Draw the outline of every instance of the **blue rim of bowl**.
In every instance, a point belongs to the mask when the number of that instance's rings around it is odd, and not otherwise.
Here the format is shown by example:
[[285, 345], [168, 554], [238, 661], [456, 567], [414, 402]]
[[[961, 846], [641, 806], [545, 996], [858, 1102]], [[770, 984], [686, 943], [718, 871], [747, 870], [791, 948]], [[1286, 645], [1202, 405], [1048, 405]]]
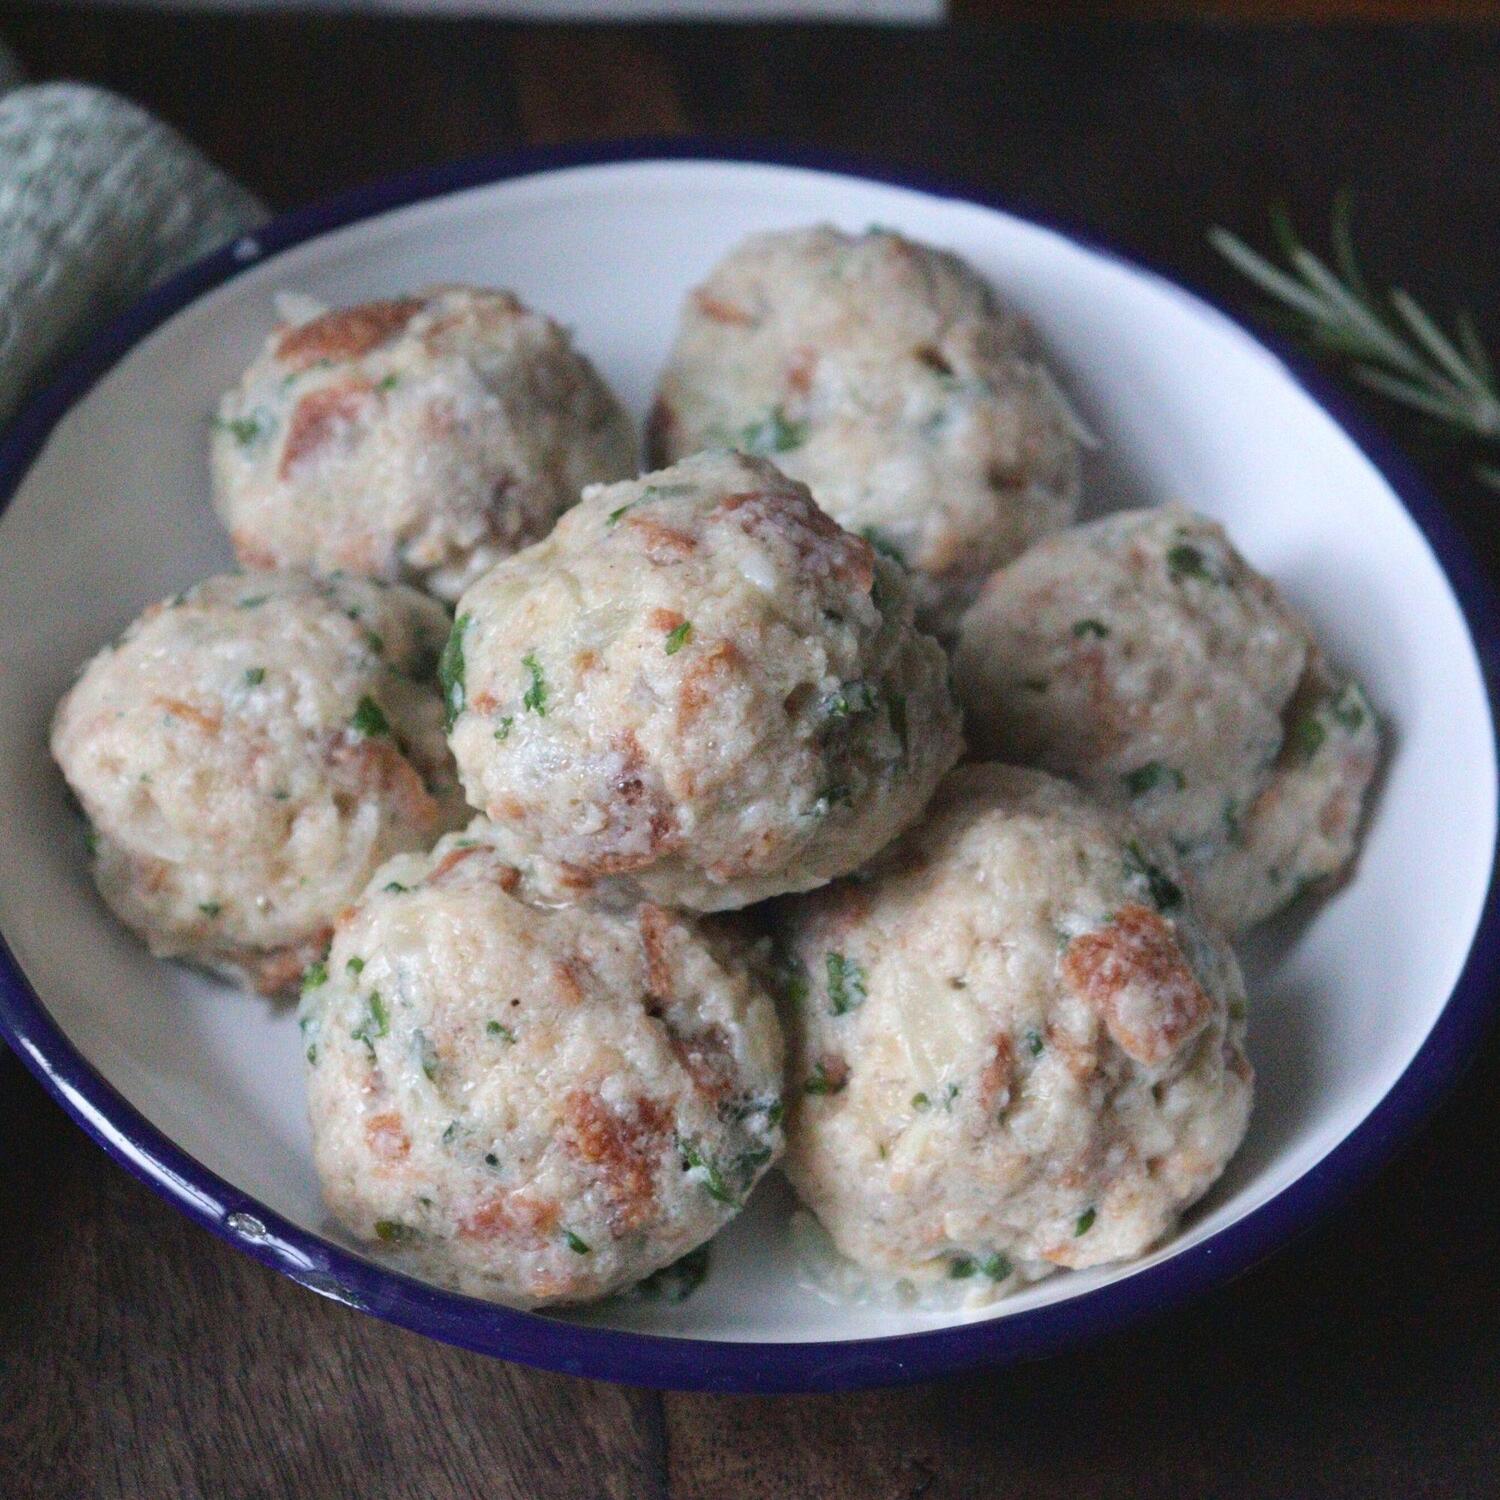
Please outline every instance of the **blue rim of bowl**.
[[[620, 1331], [522, 1312], [441, 1290], [364, 1258], [276, 1215], [189, 1156], [121, 1096], [68, 1041], [0, 937], [0, 1030], [41, 1083], [112, 1158], [214, 1234], [314, 1291], [456, 1346], [563, 1373], [660, 1388], [778, 1393], [856, 1389], [932, 1378], [978, 1367], [1041, 1357], [1171, 1306], [1243, 1273], [1328, 1213], [1387, 1157], [1455, 1082], [1493, 1016], [1500, 973], [1500, 915], [1492, 856], [1488, 895], [1462, 971], [1445, 1006], [1407, 1068], [1367, 1116], [1317, 1163], [1261, 1206], [1202, 1241], [1113, 1283], [1039, 1308], [931, 1331], [848, 1341], [788, 1343], [720, 1342]], [[566, 168], [647, 161], [744, 164], [832, 173], [1026, 218], [972, 190], [911, 170], [892, 170], [822, 152], [752, 144], [647, 140], [519, 151], [420, 170], [376, 182], [273, 219], [164, 282], [98, 332], [0, 437], [0, 514], [56, 425], [74, 404], [139, 341], [199, 296], [292, 246], [365, 218], [455, 192]], [[1278, 359], [1294, 382], [1356, 442], [1412, 516], [1448, 577], [1469, 629], [1492, 705], [1500, 678], [1500, 614], [1491, 585], [1414, 467], [1297, 357], [1253, 332], [1213, 301], [1078, 231], [1033, 217], [1029, 220], [1190, 300]]]

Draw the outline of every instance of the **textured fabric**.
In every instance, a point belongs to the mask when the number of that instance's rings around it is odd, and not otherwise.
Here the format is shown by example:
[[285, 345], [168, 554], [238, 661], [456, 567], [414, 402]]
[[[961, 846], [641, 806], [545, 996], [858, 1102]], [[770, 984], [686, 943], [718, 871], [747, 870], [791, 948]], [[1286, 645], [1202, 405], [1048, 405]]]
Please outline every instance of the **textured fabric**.
[[18, 87], [0, 96], [0, 346], [0, 425], [7, 421], [30, 388], [98, 322], [126, 306], [157, 281], [258, 222], [265, 214], [258, 202], [205, 159], [171, 129], [128, 101], [94, 88], [70, 83]]
[[4, 45], [0, 42], [0, 96], [19, 85], [23, 80], [23, 74], [18, 61]]

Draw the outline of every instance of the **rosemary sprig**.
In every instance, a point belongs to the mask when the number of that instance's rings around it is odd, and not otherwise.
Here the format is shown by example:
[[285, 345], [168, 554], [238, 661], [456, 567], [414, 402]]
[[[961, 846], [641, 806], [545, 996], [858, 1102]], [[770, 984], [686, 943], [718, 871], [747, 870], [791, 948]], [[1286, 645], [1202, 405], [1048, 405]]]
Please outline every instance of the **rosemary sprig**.
[[[1288, 268], [1283, 270], [1230, 231], [1218, 226], [1209, 231], [1209, 241], [1232, 265], [1291, 313], [1295, 327], [1323, 352], [1346, 361], [1351, 375], [1369, 388], [1432, 419], [1454, 440], [1500, 446], [1500, 385], [1471, 315], [1463, 310], [1455, 316], [1451, 338], [1405, 289], [1391, 288], [1382, 299], [1370, 290], [1353, 249], [1350, 196], [1341, 193], [1335, 200], [1330, 233], [1333, 267], [1300, 242], [1283, 208], [1271, 210], [1272, 231]], [[1475, 462], [1475, 477], [1500, 490], [1500, 462]]]

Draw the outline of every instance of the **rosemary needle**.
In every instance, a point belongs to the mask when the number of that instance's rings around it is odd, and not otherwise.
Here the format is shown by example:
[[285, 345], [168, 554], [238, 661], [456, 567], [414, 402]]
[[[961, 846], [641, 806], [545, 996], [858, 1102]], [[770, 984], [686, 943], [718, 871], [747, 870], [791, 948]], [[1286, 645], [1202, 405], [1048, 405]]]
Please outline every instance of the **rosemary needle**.
[[[1220, 226], [1209, 231], [1209, 243], [1245, 276], [1290, 313], [1297, 330], [1323, 352], [1344, 360], [1353, 376], [1369, 388], [1436, 421], [1452, 439], [1500, 445], [1500, 385], [1471, 315], [1461, 311], [1455, 319], [1451, 338], [1405, 289], [1390, 289], [1383, 298], [1371, 291], [1360, 269], [1353, 247], [1349, 196], [1341, 193], [1335, 201], [1330, 235], [1332, 266], [1300, 242], [1284, 210], [1271, 211], [1272, 230], [1285, 263], [1281, 267]], [[1500, 463], [1477, 462], [1472, 469], [1479, 481], [1500, 490]]]

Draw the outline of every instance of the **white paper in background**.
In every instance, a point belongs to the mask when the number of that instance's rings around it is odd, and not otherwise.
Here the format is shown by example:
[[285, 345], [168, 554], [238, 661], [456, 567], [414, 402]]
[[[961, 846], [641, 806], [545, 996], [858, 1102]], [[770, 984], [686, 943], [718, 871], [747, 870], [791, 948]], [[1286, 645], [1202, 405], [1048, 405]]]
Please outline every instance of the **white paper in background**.
[[883, 23], [932, 23], [944, 19], [947, 0], [104, 0], [106, 4], [180, 10], [302, 10], [478, 16], [502, 19], [578, 21], [639, 20], [712, 21], [796, 20]]

